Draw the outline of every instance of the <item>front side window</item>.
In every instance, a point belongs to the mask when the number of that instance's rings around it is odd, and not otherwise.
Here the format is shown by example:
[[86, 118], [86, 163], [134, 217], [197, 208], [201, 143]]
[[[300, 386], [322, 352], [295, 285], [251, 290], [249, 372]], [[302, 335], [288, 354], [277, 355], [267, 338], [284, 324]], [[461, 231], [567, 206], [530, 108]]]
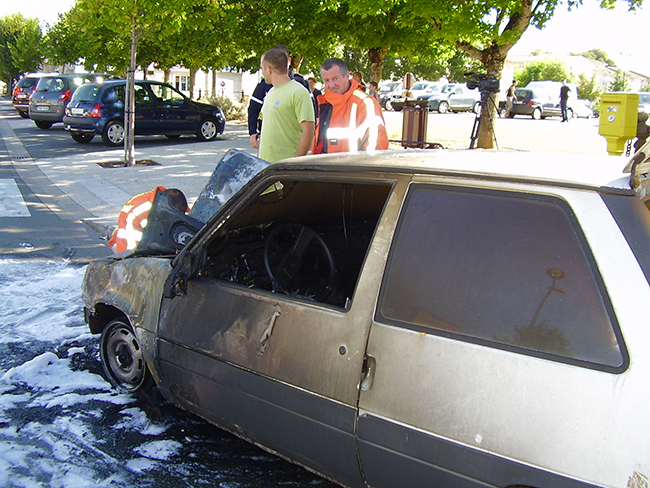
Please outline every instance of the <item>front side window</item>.
[[162, 103], [172, 105], [180, 105], [185, 101], [185, 97], [179, 92], [175, 90], [171, 87], [167, 85], [152, 84], [151, 89], [154, 94]]
[[411, 189], [390, 255], [376, 320], [508, 349], [512, 348], [536, 355], [551, 355], [564, 362], [585, 362], [616, 370], [624, 366], [624, 353], [619, 345], [618, 329], [612, 318], [609, 303], [591, 255], [575, 219], [566, 205], [558, 200], [492, 192], [454, 191], [422, 186]]
[[297, 180], [288, 178], [269, 183], [216, 233], [207, 245], [205, 251], [206, 260], [202, 275], [240, 285], [250, 289], [258, 289], [286, 295], [297, 298], [344, 308], [350, 303], [375, 229], [391, 189], [391, 184]]

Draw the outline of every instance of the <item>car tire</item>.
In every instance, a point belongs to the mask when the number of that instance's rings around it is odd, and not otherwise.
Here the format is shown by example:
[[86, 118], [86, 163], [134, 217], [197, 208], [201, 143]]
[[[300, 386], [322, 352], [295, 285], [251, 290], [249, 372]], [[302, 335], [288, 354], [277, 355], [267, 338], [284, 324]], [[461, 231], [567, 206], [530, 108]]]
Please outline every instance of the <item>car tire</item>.
[[214, 140], [218, 134], [218, 130], [216, 122], [212, 119], [208, 118], [203, 120], [200, 124], [196, 134], [199, 139], [203, 141], [207, 141]]
[[94, 134], [82, 133], [77, 133], [73, 132], [72, 131], [71, 136], [73, 140], [79, 143], [87, 143], [91, 142], [94, 137]]
[[392, 111], [393, 109], [392, 103], [391, 102], [389, 98], [385, 103], [385, 109], [388, 111]]
[[438, 107], [437, 111], [442, 114], [449, 112], [449, 104], [445, 101], [441, 101], [438, 106]]
[[110, 322], [102, 331], [100, 342], [100, 357], [103, 370], [109, 382], [115, 387], [127, 393], [134, 393], [142, 389], [151, 376], [144, 359], [144, 354], [133, 329], [126, 319], [119, 318]]
[[570, 120], [574, 118], [577, 118], [577, 116], [572, 109], [568, 109], [567, 112], [568, 119]]
[[540, 120], [542, 117], [542, 112], [540, 108], [538, 107], [534, 109], [531, 115], [531, 117], [535, 120]]
[[121, 145], [124, 141], [125, 136], [123, 123], [119, 121], [113, 120], [106, 124], [102, 133], [102, 140], [106, 146], [115, 147]]
[[29, 113], [26, 111], [18, 110], [20, 117], [25, 118], [29, 118]]
[[474, 106], [473, 104], [472, 112], [477, 115], [480, 114], [481, 110], [481, 106], [480, 102], [475, 102]]
[[36, 120], [34, 122], [37, 127], [44, 130], [50, 129], [53, 124], [52, 122]]

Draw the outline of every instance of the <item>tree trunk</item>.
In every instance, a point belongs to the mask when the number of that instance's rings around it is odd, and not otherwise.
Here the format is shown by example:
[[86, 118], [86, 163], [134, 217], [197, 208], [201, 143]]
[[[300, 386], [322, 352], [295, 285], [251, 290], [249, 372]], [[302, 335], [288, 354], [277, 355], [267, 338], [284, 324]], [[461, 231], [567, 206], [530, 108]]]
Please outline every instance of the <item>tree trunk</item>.
[[386, 47], [378, 47], [369, 49], [368, 54], [371, 65], [370, 68], [370, 77], [369, 81], [373, 81], [379, 84], [382, 79], [383, 66], [383, 62], [386, 55], [389, 47], [385, 46]]
[[196, 73], [197, 75], [198, 69], [196, 68], [190, 68], [189, 81], [189, 90], [190, 94], [189, 98], [194, 100], [194, 92]]
[[217, 79], [217, 73], [215, 68], [212, 68], [211, 75], [212, 73], [212, 97], [215, 98], [217, 97], [216, 85]]
[[130, 66], [127, 72], [126, 83], [126, 107], [124, 117], [124, 156], [125, 166], [132, 166], [135, 164], [134, 149], [134, 125], [135, 115], [134, 92], [134, 88], [137, 42], [136, 27], [132, 26], [132, 31], [130, 61]]

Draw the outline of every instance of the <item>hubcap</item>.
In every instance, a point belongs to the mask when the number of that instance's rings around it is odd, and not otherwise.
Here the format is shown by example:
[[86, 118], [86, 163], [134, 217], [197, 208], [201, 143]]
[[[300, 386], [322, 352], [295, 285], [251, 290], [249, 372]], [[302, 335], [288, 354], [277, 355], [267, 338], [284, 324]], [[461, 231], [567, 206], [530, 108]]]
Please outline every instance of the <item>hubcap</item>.
[[202, 136], [206, 139], [211, 139], [216, 136], [217, 129], [215, 124], [211, 121], [207, 121], [202, 124], [201, 128], [201, 132]]

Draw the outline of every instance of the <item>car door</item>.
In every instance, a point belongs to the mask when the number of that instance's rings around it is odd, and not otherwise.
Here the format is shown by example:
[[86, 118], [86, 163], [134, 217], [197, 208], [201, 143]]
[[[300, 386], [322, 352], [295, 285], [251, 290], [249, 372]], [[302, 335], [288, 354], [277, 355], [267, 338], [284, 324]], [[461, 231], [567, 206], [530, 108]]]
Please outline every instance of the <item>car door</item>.
[[172, 134], [191, 133], [196, 131], [201, 117], [200, 113], [192, 107], [191, 101], [178, 91], [169, 85], [160, 83], [152, 83], [150, 87], [156, 97], [160, 111], [160, 125], [161, 133], [168, 134]]
[[[368, 484], [373, 487], [476, 486], [590, 486], [588, 479], [609, 480], [608, 486], [623, 486], [620, 472], [614, 477], [618, 449], [625, 450], [626, 436], [610, 435], [626, 415], [628, 400], [642, 409], [632, 389], [622, 392], [629, 357], [599, 270], [604, 269], [624, 281], [625, 268], [616, 262], [620, 258], [633, 268], [639, 269], [624, 240], [615, 238], [617, 227], [598, 194], [558, 189], [533, 195], [523, 185], [461, 187], [433, 181], [410, 187], [389, 255], [367, 348], [369, 372], [361, 386], [358, 429], [360, 462]], [[623, 309], [630, 299], [625, 290], [641, 290], [638, 299], [648, 293], [648, 282], [636, 271], [617, 296]], [[591, 250], [580, 227], [590, 229], [590, 242], [601, 243]], [[608, 247], [607, 242], [622, 244], [620, 253]], [[594, 251], [605, 259], [596, 266]], [[625, 434], [636, 429], [630, 421]]]
[[[364, 486], [358, 466], [354, 431], [357, 414], [358, 386], [361, 379], [370, 315], [376, 294], [376, 260], [385, 255], [370, 242], [391, 190], [391, 182], [318, 181], [296, 176], [261, 182], [250, 194], [215, 216], [210, 227], [183, 256], [198, 272], [185, 274], [181, 264], [170, 288], [184, 287], [183, 291], [164, 298], [160, 314], [158, 366], [163, 380], [158, 384], [167, 397], [227, 429], [348, 486]], [[279, 283], [298, 266], [298, 256], [312, 254], [314, 259], [309, 272], [291, 285]], [[327, 269], [330, 262], [336, 263], [335, 284], [321, 288], [331, 275]], [[303, 241], [300, 221], [319, 235]], [[328, 246], [330, 258], [323, 254], [322, 246]]]
[[135, 116], [135, 133], [140, 135], [151, 134], [156, 134], [160, 133], [160, 109], [147, 86], [135, 83], [134, 88]]

